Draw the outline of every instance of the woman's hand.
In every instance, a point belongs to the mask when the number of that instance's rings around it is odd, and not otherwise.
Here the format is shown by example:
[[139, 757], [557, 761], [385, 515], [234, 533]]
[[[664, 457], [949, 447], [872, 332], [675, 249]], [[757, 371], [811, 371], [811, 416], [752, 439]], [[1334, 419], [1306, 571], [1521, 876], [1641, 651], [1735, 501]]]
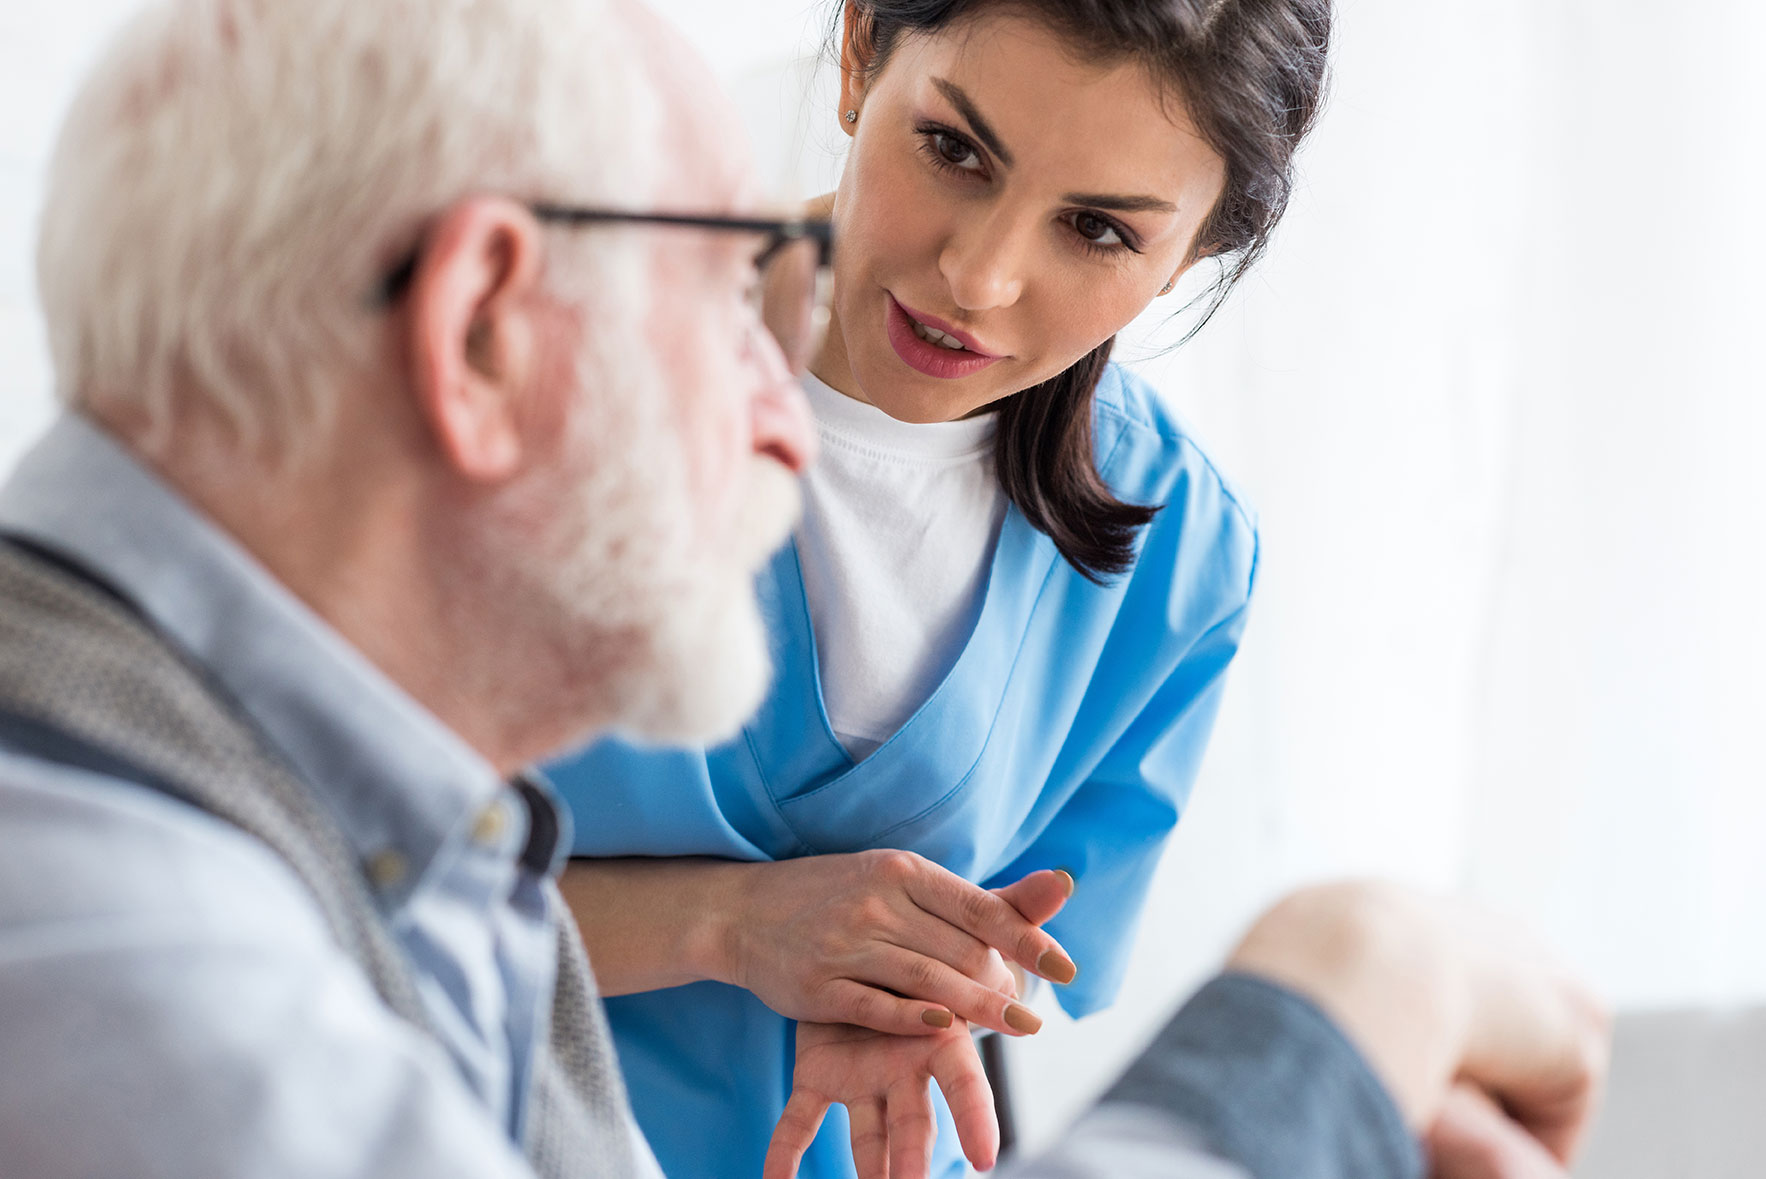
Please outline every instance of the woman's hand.
[[851, 1024], [904, 1035], [925, 1035], [950, 1026], [953, 1017], [1009, 1034], [1032, 1033], [1041, 1022], [1011, 991], [983, 983], [991, 947], [1030, 972], [1059, 983], [1072, 980], [1076, 968], [1041, 926], [1063, 906], [1072, 889], [1072, 878], [1060, 871], [1038, 871], [991, 893], [910, 852], [872, 851], [761, 863], [683, 858], [573, 860], [559, 884], [577, 920], [603, 995], [613, 996], [672, 987], [709, 979], [744, 987], [786, 1017], [811, 1022]]
[[1010, 1035], [1033, 1033], [1042, 1021], [1020, 1002], [994, 951], [1030, 972], [1059, 983], [1071, 982], [1076, 968], [1041, 924], [1053, 916], [1071, 895], [1072, 879], [1064, 872], [1041, 870], [1001, 890], [987, 891], [914, 854], [903, 851], [876, 851], [751, 865], [733, 901], [740, 916], [728, 924], [730, 981], [751, 991], [776, 1012], [807, 1023], [850, 1024], [880, 1032], [923, 1036], [951, 1028], [952, 1017]]

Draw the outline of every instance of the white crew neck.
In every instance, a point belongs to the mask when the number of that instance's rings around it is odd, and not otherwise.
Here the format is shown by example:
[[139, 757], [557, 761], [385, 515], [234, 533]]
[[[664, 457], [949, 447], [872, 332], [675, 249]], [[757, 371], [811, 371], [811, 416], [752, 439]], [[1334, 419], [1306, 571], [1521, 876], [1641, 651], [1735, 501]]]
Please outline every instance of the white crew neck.
[[816, 418], [822, 453], [803, 478], [804, 509], [797, 536], [804, 588], [814, 631], [824, 704], [834, 734], [855, 759], [862, 759], [891, 737], [923, 704], [957, 659], [979, 614], [991, 558], [1008, 503], [993, 471], [994, 414], [940, 423], [906, 424], [807, 375], [802, 382]]
[[823, 439], [895, 458], [940, 460], [971, 457], [986, 450], [994, 439], [996, 415], [992, 413], [947, 422], [913, 423], [900, 421], [874, 406], [842, 393], [808, 372], [801, 380]]

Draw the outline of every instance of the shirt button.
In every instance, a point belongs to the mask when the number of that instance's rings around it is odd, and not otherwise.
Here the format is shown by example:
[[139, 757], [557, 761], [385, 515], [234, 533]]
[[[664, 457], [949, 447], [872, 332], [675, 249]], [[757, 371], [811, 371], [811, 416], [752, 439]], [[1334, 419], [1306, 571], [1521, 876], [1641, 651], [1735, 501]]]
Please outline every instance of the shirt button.
[[488, 847], [496, 844], [502, 837], [508, 825], [508, 818], [506, 810], [501, 804], [492, 804], [479, 813], [473, 823], [471, 830], [471, 839], [479, 845]]
[[376, 887], [382, 890], [394, 889], [405, 880], [409, 870], [407, 860], [398, 850], [387, 849], [373, 855], [367, 864], [369, 878]]

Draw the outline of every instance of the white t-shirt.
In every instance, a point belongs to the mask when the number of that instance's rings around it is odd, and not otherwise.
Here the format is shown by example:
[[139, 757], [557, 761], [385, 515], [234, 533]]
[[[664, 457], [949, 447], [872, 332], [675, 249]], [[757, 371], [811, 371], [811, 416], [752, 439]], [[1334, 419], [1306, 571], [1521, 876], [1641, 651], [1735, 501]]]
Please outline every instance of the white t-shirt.
[[995, 475], [993, 460], [994, 414], [946, 423], [914, 424], [897, 421], [874, 407], [841, 394], [811, 375], [803, 382], [817, 421], [821, 455], [803, 480], [804, 512], [797, 534], [825, 704], [835, 735], [854, 757], [862, 759], [895, 733], [936, 689], [966, 643], [979, 612], [994, 549], [1008, 503]]

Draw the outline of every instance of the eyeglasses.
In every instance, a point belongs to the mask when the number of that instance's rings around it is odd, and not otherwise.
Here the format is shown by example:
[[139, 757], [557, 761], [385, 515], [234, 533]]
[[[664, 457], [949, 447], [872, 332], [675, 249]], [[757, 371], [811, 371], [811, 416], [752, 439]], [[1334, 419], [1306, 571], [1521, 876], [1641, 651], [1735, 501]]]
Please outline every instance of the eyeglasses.
[[[761, 235], [764, 239], [753, 261], [760, 277], [749, 296], [760, 320], [775, 339], [793, 374], [806, 371], [826, 333], [830, 318], [833, 240], [832, 222], [825, 218], [775, 219], [679, 214], [571, 207], [540, 203], [528, 207], [542, 221], [574, 226], [608, 223], [649, 224]], [[398, 301], [415, 276], [419, 254], [415, 250], [384, 279], [378, 295], [385, 305]]]

